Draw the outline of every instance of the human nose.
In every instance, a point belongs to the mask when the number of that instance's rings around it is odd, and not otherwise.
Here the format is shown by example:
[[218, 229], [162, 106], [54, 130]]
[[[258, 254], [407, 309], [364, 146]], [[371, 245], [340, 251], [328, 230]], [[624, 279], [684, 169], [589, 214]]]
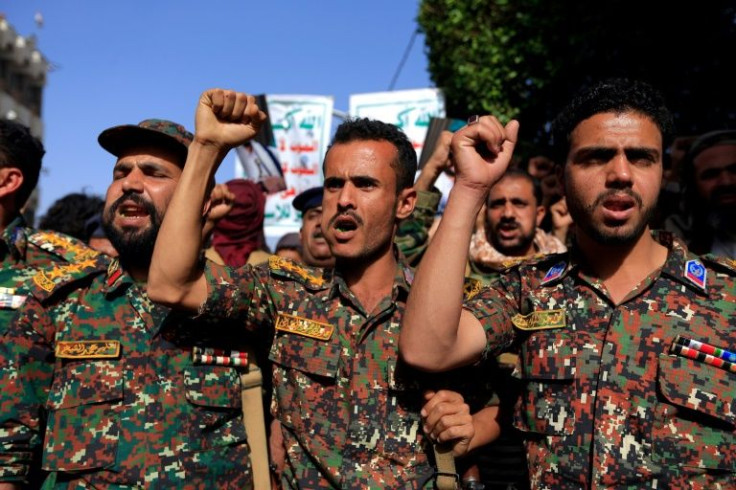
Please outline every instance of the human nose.
[[615, 187], [626, 186], [630, 186], [632, 182], [631, 165], [625, 154], [615, 156], [610, 162], [607, 167], [607, 185]]
[[514, 207], [511, 202], [507, 201], [504, 205], [502, 211], [502, 217], [509, 218], [514, 217], [515, 213], [514, 212]]
[[354, 191], [352, 185], [347, 182], [340, 190], [338, 196], [338, 208], [343, 209], [350, 208], [354, 208]]
[[140, 193], [143, 189], [143, 181], [142, 176], [140, 172], [134, 169], [130, 172], [123, 178], [122, 187], [124, 192], [135, 192]]

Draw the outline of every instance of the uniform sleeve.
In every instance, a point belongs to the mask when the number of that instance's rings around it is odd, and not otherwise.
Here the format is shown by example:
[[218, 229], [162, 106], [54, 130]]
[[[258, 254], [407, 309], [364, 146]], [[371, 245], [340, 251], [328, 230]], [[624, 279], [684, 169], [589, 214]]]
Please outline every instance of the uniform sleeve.
[[481, 288], [478, 293], [464, 300], [463, 307], [479, 320], [486, 333], [487, 340], [486, 349], [482, 355], [482, 359], [489, 359], [497, 356], [511, 345], [514, 339], [515, 332], [511, 320], [518, 311], [518, 294], [514, 294], [512, 282], [508, 276], [503, 277], [495, 280], [488, 286]]
[[0, 436], [0, 481], [24, 481], [31, 467], [33, 455], [38, 453], [43, 433], [42, 422], [42, 411], [45, 406], [53, 375], [53, 351], [50, 341], [53, 336], [53, 328], [48, 315], [37, 301], [30, 296], [4, 333], [0, 342]]
[[442, 195], [437, 191], [418, 191], [417, 196], [417, 202], [414, 210], [411, 216], [400, 223], [395, 239], [395, 243], [401, 252], [406, 258], [409, 265], [416, 267], [427, 248], [428, 242], [428, 232], [433, 223], [439, 204]]
[[233, 320], [242, 322], [251, 329], [270, 320], [272, 307], [268, 292], [268, 270], [263, 267], [255, 267], [248, 265], [238, 268], [233, 268], [206, 260], [204, 273], [207, 283], [207, 298], [200, 308], [198, 318], [204, 320]]

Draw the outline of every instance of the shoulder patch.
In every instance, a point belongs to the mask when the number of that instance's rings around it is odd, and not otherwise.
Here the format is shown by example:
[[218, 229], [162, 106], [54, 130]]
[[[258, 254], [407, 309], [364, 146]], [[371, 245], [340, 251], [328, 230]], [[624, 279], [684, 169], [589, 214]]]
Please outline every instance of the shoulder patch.
[[552, 266], [546, 273], [542, 280], [542, 284], [555, 280], [562, 276], [565, 271], [567, 267], [567, 261], [561, 261]]
[[707, 276], [707, 271], [705, 267], [700, 260], [694, 259], [687, 261], [685, 265], [685, 277], [691, 282], [697, 286], [701, 289], [705, 289], [706, 282]]
[[36, 231], [28, 236], [28, 243], [32, 244], [37, 247], [47, 252], [62, 258], [68, 262], [72, 262], [83, 261], [98, 256], [99, 253], [82, 242], [72, 237], [58, 233], [49, 231]]
[[269, 257], [268, 266], [270, 272], [296, 280], [310, 287], [319, 288], [325, 286], [326, 282], [320, 269], [312, 268], [298, 264], [290, 260], [277, 256], [273, 255]]

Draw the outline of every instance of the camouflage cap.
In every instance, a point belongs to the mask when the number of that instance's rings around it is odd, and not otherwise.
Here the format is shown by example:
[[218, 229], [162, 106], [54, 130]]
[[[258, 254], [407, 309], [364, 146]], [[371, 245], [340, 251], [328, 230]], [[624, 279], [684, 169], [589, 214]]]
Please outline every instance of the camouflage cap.
[[158, 119], [147, 119], [136, 125], [123, 125], [105, 129], [98, 137], [99, 144], [106, 150], [116, 156], [120, 156], [125, 151], [130, 148], [148, 146], [161, 146], [176, 152], [180, 159], [179, 165], [183, 166], [186, 160], [188, 148], [194, 136], [181, 125], [168, 120]]

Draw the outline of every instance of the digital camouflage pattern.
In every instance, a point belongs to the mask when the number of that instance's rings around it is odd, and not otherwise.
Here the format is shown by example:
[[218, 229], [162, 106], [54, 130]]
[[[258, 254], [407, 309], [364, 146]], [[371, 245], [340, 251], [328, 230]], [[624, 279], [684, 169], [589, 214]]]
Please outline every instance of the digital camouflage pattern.
[[[734, 488], [736, 477], [736, 374], [704, 363], [669, 354], [671, 345], [677, 334], [732, 350], [736, 343], [736, 270], [732, 261], [697, 258], [669, 234], [661, 234], [656, 238], [670, 250], [664, 268], [650, 275], [617, 306], [610, 299], [602, 282], [582, 272], [576, 253], [555, 255], [518, 266], [464, 304], [481, 322], [488, 333], [488, 356], [516, 342], [521, 348], [522, 397], [517, 406], [514, 423], [525, 434], [532, 489], [585, 488]], [[685, 266], [689, 260], [699, 260], [708, 270], [702, 285], [687, 276]]]
[[195, 361], [192, 350], [196, 346], [230, 351], [239, 347], [226, 326], [216, 329], [188, 320], [152, 303], [117, 262], [100, 255], [84, 267], [69, 265], [42, 271], [32, 278], [36, 288], [7, 330], [0, 346], [0, 467], [0, 480], [23, 479], [31, 462], [30, 458], [45, 427], [42, 468], [50, 472], [43, 489], [77, 488], [177, 488], [188, 489], [253, 488], [241, 408], [240, 368]]
[[417, 267], [426, 250], [429, 237], [428, 232], [434, 221], [442, 195], [439, 191], [418, 191], [415, 207], [411, 215], [400, 222], [397, 231], [394, 242], [405, 257], [408, 264], [413, 267]]
[[88, 256], [98, 254], [78, 240], [55, 232], [43, 231], [37, 231], [27, 227], [22, 217], [17, 216], [5, 229], [0, 236], [0, 334], [10, 322], [17, 310], [23, 303], [28, 293], [24, 290], [27, 282], [39, 269], [47, 267], [57, 263], [66, 263], [78, 260], [85, 260]]
[[399, 329], [412, 276], [411, 270], [401, 262], [397, 268], [391, 295], [384, 298], [372, 312], [365, 311], [339, 274], [330, 269], [308, 268], [279, 257], [271, 257], [268, 268], [253, 269], [247, 266], [236, 270], [208, 263], [205, 273], [208, 280], [208, 300], [202, 307], [202, 314], [216, 318], [233, 318], [253, 329], [263, 328], [276, 330], [269, 357], [273, 364], [274, 403], [272, 411], [283, 427], [288, 462], [281, 482], [288, 488], [419, 488], [433, 485], [433, 469], [426, 457], [427, 443], [421, 429], [419, 412], [423, 402], [423, 389], [432, 386], [427, 376], [411, 370], [398, 360]]

